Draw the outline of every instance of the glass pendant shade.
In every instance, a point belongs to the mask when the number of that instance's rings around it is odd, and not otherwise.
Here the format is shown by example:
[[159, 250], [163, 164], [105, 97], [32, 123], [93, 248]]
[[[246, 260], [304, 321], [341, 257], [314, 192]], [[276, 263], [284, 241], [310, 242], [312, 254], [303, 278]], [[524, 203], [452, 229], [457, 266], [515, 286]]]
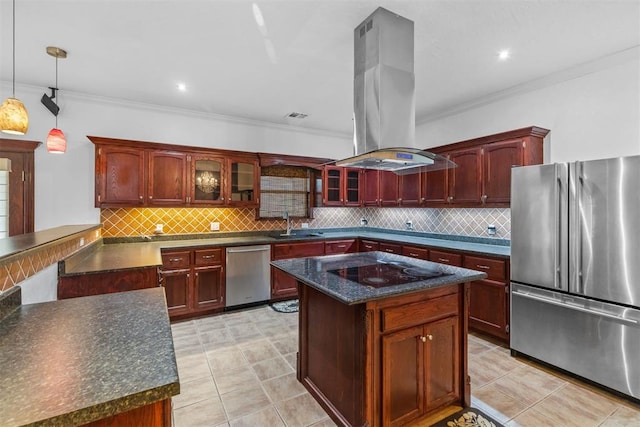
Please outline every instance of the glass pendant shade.
[[15, 98], [7, 98], [0, 107], [0, 131], [10, 134], [19, 135], [25, 135], [28, 129], [28, 115], [24, 104], [19, 100]]
[[47, 148], [48, 152], [53, 153], [66, 153], [66, 139], [64, 133], [59, 129], [53, 127], [49, 133], [46, 140]]

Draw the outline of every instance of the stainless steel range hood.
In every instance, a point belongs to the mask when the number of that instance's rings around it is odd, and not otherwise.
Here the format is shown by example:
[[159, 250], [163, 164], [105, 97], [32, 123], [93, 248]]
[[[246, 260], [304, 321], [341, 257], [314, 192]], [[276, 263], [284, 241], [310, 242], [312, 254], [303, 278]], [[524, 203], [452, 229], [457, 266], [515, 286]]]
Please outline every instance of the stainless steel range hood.
[[335, 162], [337, 166], [356, 167], [394, 171], [398, 174], [406, 174], [455, 167], [454, 163], [442, 156], [415, 148], [415, 86], [414, 63], [414, 22], [382, 8], [378, 8], [354, 30], [354, 148], [355, 156]]

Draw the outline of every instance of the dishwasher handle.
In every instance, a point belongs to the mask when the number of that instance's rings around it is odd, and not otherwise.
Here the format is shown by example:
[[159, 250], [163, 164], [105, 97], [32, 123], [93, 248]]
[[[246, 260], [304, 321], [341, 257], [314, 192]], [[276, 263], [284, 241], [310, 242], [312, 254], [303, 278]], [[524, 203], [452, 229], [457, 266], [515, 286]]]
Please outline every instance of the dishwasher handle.
[[263, 247], [247, 248], [241, 249], [237, 249], [227, 248], [226, 252], [229, 254], [230, 253], [241, 253], [256, 252], [260, 252], [267, 251], [271, 248], [269, 246], [265, 246]]

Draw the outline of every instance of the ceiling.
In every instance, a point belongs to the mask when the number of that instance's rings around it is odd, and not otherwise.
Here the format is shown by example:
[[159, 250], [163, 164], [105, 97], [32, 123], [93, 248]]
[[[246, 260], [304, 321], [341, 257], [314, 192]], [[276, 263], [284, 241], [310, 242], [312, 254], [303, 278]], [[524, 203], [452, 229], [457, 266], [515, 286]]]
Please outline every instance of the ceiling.
[[[420, 122], [457, 107], [482, 100], [504, 90], [640, 45], [640, 1], [572, 1], [542, 0], [496, 1], [462, 0], [371, 1], [325, 0], [255, 1], [233, 0], [57, 0], [16, 0], [16, 78], [18, 99], [21, 85], [47, 87], [55, 84], [55, 60], [44, 52], [47, 45], [67, 49], [69, 58], [59, 61], [59, 89], [63, 92], [110, 98], [313, 129], [347, 135], [352, 132], [353, 50], [353, 29], [380, 5], [415, 22], [416, 120]], [[0, 0], [0, 81], [11, 82], [11, 0]], [[496, 52], [510, 48], [512, 58], [499, 62]], [[308, 113], [307, 119], [284, 118], [290, 112]], [[264, 26], [257, 25], [256, 8], [263, 17]], [[178, 81], [186, 83], [186, 92], [177, 91]]]

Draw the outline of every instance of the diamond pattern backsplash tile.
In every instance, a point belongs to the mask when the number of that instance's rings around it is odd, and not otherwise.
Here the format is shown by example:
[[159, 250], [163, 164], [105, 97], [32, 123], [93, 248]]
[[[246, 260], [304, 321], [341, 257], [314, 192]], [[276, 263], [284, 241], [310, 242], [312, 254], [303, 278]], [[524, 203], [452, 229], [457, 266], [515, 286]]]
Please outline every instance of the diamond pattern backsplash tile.
[[[314, 208], [314, 219], [292, 219], [292, 227], [301, 228], [303, 223], [308, 223], [310, 228], [330, 228], [359, 227], [361, 218], [366, 218], [370, 227], [402, 230], [406, 230], [406, 222], [411, 221], [416, 231], [434, 233], [510, 239], [510, 209], [483, 208], [463, 209], [405, 208]], [[280, 219], [256, 220], [254, 208], [122, 208], [122, 209], [101, 209], [101, 221], [103, 225], [102, 237], [130, 237], [153, 234], [157, 224], [163, 224], [165, 234], [186, 234], [209, 233], [211, 222], [220, 222], [220, 232], [285, 230], [287, 221]], [[495, 225], [497, 232], [495, 236], [488, 236], [487, 225]]]

